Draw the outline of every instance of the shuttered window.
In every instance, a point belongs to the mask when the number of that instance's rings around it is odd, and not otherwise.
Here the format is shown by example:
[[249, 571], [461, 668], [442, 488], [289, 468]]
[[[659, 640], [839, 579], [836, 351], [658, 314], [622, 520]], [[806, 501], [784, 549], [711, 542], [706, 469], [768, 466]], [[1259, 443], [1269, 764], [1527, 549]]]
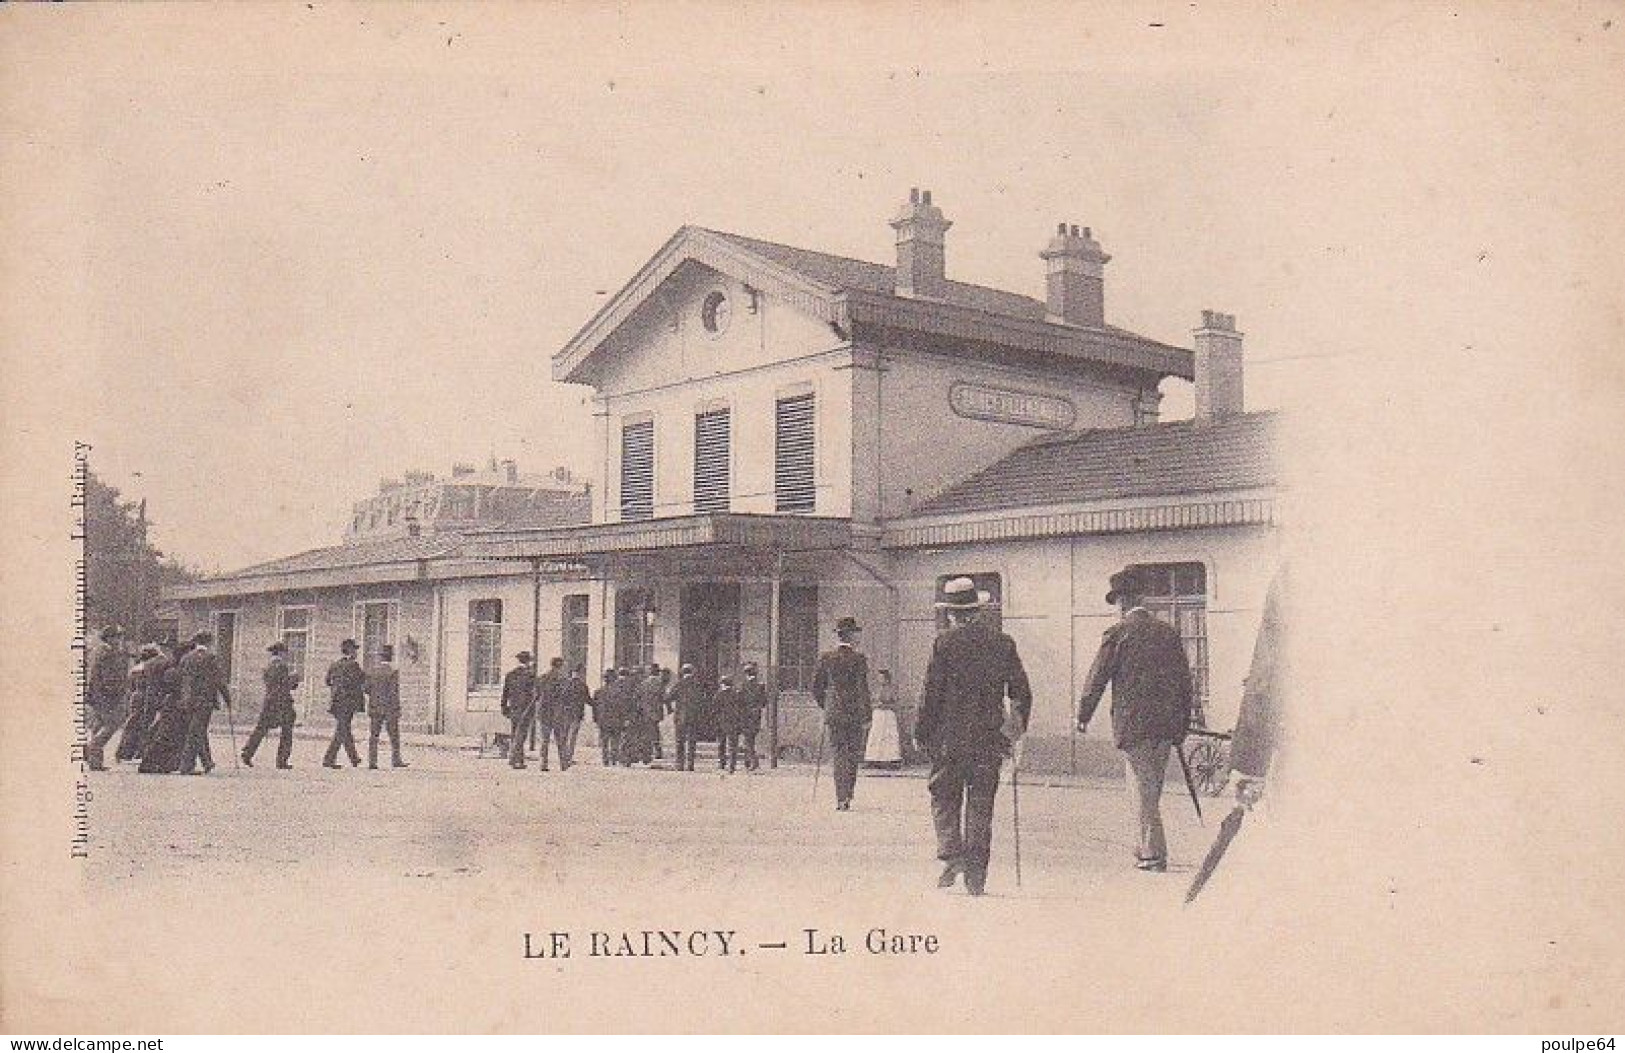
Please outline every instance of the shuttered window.
[[697, 414], [695, 418], [694, 451], [694, 512], [699, 513], [728, 512], [730, 500], [730, 411], [726, 408]]
[[623, 425], [621, 456], [621, 520], [636, 520], [652, 518], [653, 512], [654, 466], [654, 430], [652, 420]]
[[809, 513], [815, 510], [814, 461], [814, 395], [810, 393], [776, 400], [775, 474], [775, 507], [777, 512], [796, 513]]

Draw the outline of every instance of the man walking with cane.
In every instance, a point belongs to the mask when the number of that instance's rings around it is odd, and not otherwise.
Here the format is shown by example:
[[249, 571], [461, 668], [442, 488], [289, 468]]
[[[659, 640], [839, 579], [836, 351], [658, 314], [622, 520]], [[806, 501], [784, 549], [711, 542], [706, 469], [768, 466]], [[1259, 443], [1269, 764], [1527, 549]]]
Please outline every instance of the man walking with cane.
[[1137, 821], [1136, 868], [1150, 873], [1167, 870], [1167, 847], [1160, 811], [1160, 801], [1169, 753], [1186, 736], [1192, 709], [1193, 679], [1178, 631], [1151, 614], [1143, 605], [1144, 589], [1131, 569], [1112, 575], [1106, 601], [1121, 606], [1122, 619], [1106, 631], [1078, 708], [1077, 731], [1084, 733], [1108, 684], [1113, 690], [1111, 712], [1115, 745], [1124, 754], [1132, 803]]
[[[970, 895], [983, 895], [989, 867], [994, 806], [1003, 759], [1027, 728], [1032, 706], [1032, 691], [1013, 639], [979, 616], [983, 600], [971, 578], [948, 580], [936, 606], [947, 612], [951, 626], [935, 639], [915, 731], [917, 744], [932, 758], [929, 789], [940, 860], [945, 864], [937, 885], [950, 888], [962, 875]], [[1004, 707], [1007, 695], [1011, 708], [1008, 718]]]

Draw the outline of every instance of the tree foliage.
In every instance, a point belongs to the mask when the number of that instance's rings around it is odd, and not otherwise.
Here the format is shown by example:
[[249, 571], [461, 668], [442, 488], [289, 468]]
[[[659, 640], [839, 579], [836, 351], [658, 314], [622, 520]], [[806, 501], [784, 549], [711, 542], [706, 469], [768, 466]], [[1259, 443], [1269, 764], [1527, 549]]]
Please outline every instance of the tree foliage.
[[198, 573], [183, 563], [168, 557], [148, 540], [150, 521], [146, 518], [145, 501], [123, 501], [119, 490], [101, 481], [93, 472], [87, 472], [85, 500], [87, 623], [93, 632], [110, 623], [120, 624], [137, 640], [153, 639], [162, 629], [156, 619], [162, 586], [194, 580]]

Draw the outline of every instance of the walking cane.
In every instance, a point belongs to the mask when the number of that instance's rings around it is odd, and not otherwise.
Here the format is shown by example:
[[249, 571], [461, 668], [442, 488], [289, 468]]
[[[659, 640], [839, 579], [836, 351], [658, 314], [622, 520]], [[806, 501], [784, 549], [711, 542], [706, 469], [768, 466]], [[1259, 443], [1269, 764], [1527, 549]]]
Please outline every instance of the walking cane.
[[1019, 740], [1012, 753], [1012, 767], [1011, 771], [1014, 837], [1014, 855], [1016, 884], [1019, 889], [1022, 884], [1019, 790], [1019, 772], [1022, 748]]
[[1190, 767], [1181, 743], [1174, 743], [1174, 749], [1179, 761], [1185, 784], [1200, 824], [1205, 825], [1197, 790], [1194, 783]]
[[816, 792], [821, 770], [827, 732], [827, 725], [820, 725], [820, 739], [816, 755], [814, 779], [812, 785], [812, 799], [816, 802]]
[[226, 699], [226, 709], [228, 724], [228, 732], [231, 744], [234, 770], [240, 770], [241, 762], [236, 745], [232, 704], [228, 695]]

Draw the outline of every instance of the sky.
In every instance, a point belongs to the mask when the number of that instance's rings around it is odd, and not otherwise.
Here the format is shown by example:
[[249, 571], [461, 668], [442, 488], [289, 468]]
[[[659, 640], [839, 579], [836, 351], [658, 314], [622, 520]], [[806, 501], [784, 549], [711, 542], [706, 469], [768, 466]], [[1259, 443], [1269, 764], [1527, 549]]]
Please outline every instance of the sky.
[[[1529, 153], [1570, 149], [1579, 130], [1554, 124], [1539, 102], [1589, 85], [1564, 83], [1565, 54], [1617, 41], [1585, 7], [1508, 41], [1514, 8], [1481, 8], [1470, 26], [1445, 5], [1389, 5], [1254, 12], [1222, 5], [833, 5], [258, 6], [199, 13], [165, 5], [97, 10], [99, 33], [64, 16], [11, 37], [13, 160], [59, 206], [51, 230], [68, 293], [46, 348], [85, 391], [75, 434], [94, 444], [93, 468], [132, 498], [146, 497], [157, 543], [189, 564], [218, 571], [339, 540], [350, 506], [386, 476], [494, 457], [591, 474], [588, 391], [551, 382], [550, 357], [680, 224], [693, 223], [886, 263], [894, 256], [888, 219], [912, 186], [929, 187], [949, 218], [949, 276], [1042, 296], [1041, 249], [1058, 220], [1091, 226], [1107, 251], [1107, 320], [1185, 347], [1202, 308], [1233, 312], [1247, 335], [1249, 407], [1310, 405], [1325, 392], [1324, 362], [1414, 348], [1447, 355], [1474, 345], [1475, 312], [1574, 254], [1588, 217], [1572, 208], [1527, 227], [1513, 207], [1543, 190]], [[1170, 381], [1166, 416], [1189, 414], [1189, 385]]]

